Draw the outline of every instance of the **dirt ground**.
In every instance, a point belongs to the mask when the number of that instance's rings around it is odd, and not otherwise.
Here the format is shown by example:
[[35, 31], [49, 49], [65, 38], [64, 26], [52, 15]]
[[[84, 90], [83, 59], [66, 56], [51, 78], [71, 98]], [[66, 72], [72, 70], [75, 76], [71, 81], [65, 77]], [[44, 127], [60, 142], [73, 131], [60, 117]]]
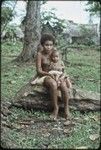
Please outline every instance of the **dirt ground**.
[[63, 114], [61, 112], [60, 114], [57, 121], [53, 121], [48, 117], [49, 113], [48, 115], [44, 117], [35, 115], [31, 116], [30, 114], [30, 118], [28, 115], [25, 119], [17, 118], [16, 117], [14, 123], [12, 120], [10, 121], [9, 117], [11, 117], [14, 108], [10, 109], [12, 110], [8, 110], [4, 115], [2, 112], [1, 123], [1, 130], [2, 146], [7, 148], [13, 148], [17, 147], [17, 142], [10, 139], [8, 133], [14, 130], [18, 133], [20, 133], [26, 136], [26, 137], [30, 135], [31, 137], [31, 134], [36, 141], [36, 136], [38, 141], [37, 144], [36, 142], [37, 147], [42, 148], [48, 148], [52, 146], [50, 145], [55, 145], [52, 143], [58, 139], [58, 140], [62, 138], [66, 138], [67, 137], [72, 136], [73, 130], [74, 132], [75, 126], [76, 124], [83, 123], [82, 120], [83, 122], [82, 118], [81, 120], [77, 118], [73, 119], [75, 118], [68, 119], [67, 121], [63, 118]]

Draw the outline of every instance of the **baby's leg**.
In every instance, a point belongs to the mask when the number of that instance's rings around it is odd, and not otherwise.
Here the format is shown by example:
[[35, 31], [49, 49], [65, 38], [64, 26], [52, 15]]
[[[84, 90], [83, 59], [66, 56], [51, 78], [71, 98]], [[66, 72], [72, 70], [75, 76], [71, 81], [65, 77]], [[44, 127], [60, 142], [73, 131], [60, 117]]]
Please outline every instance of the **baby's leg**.
[[66, 83], [68, 88], [72, 88], [72, 85], [69, 78], [66, 78]]

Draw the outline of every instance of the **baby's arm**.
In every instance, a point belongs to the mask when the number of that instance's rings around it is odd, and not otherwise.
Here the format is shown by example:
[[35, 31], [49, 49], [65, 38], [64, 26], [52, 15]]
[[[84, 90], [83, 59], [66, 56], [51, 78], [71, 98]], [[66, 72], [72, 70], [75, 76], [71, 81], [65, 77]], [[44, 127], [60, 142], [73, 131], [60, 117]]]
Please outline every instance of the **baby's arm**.
[[72, 88], [72, 84], [69, 77], [67, 77], [66, 80], [67, 86], [68, 88]]
[[57, 83], [58, 86], [60, 83], [60, 81], [59, 76], [60, 76], [62, 72], [57, 71], [53, 70], [49, 71], [49, 73], [54, 76], [54, 79]]

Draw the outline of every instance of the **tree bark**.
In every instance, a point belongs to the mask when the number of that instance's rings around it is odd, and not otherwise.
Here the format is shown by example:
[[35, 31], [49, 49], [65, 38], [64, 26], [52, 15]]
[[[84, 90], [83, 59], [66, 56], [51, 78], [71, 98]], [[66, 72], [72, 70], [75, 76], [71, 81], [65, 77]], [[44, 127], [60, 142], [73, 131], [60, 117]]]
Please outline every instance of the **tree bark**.
[[37, 47], [37, 46], [39, 43], [41, 31], [40, 20], [40, 1], [28, 1], [27, 6], [27, 11], [25, 23], [25, 29], [24, 42], [23, 49], [21, 53], [16, 59], [17, 62], [25, 62], [31, 60], [32, 60], [36, 53]]
[[[36, 85], [32, 86], [29, 82], [19, 90], [17, 94], [15, 95], [14, 100], [10, 106], [10, 107], [12, 106], [21, 107], [25, 109], [34, 109], [45, 110], [49, 111], [52, 110], [50, 98], [49, 100], [49, 94], [46, 88], [45, 87]], [[84, 91], [81, 89], [76, 88], [78, 87], [74, 87], [70, 92], [70, 97], [69, 104], [70, 108], [74, 110], [85, 111], [99, 111], [100, 109], [100, 95], [101, 94], [90, 91]], [[62, 111], [63, 107], [63, 101], [61, 99], [61, 93], [59, 93], [59, 102], [60, 108]]]

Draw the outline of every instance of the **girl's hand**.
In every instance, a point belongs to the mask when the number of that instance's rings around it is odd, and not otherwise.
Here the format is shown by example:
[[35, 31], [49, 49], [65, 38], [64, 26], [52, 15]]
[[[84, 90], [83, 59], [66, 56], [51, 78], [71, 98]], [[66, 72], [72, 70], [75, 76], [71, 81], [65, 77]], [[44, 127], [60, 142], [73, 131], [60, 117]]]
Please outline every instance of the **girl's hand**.
[[50, 74], [48, 75], [53, 79], [55, 79], [54, 75]]
[[59, 87], [61, 83], [61, 81], [57, 81], [57, 86]]
[[45, 74], [53, 79], [56, 79], [53, 77], [55, 76], [49, 73]]

